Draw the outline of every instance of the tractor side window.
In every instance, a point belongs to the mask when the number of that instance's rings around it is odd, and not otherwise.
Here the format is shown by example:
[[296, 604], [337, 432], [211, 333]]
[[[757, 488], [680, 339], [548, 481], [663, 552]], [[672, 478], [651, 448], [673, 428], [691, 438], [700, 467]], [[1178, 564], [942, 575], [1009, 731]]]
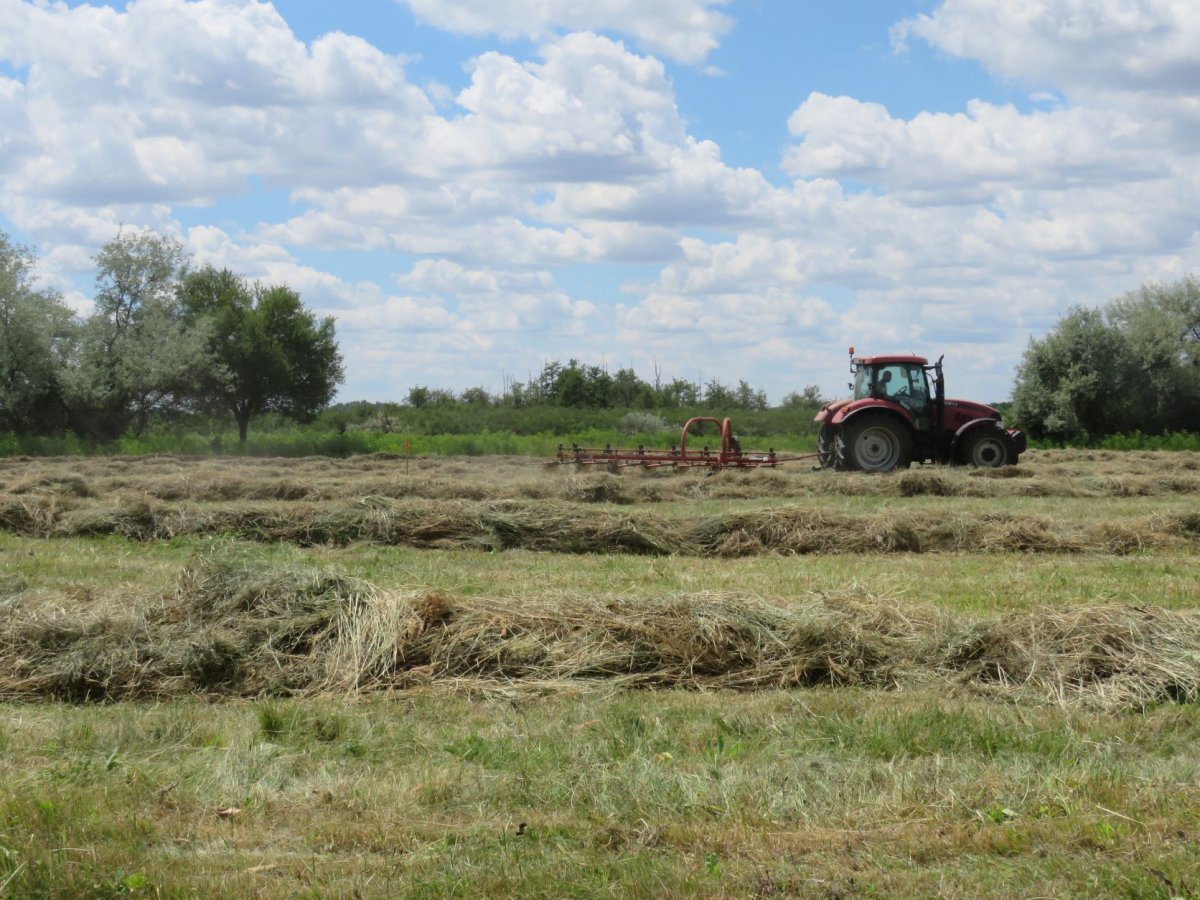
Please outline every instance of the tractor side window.
[[872, 380], [871, 378], [872, 370], [864, 366], [859, 368], [856, 373], [854, 385], [853, 397], [856, 401], [870, 396]]

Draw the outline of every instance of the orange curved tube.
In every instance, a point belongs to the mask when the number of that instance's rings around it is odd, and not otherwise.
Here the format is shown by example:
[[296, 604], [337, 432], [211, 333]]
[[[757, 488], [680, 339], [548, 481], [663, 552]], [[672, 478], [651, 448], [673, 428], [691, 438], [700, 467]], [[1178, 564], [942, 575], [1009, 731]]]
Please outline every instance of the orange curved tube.
[[686, 443], [690, 428], [696, 423], [709, 422], [719, 425], [721, 436], [721, 456], [729, 454], [732, 449], [732, 424], [730, 418], [726, 417], [722, 420], [712, 417], [693, 417], [686, 422], [682, 429], [680, 445], [680, 457], [685, 457], [687, 453]]

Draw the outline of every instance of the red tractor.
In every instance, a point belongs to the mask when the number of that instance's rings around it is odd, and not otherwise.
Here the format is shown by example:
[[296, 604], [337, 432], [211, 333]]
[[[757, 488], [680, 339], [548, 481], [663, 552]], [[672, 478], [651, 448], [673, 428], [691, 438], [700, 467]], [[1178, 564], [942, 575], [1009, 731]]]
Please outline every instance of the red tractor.
[[912, 463], [930, 461], [988, 467], [998, 467], [1015, 464], [1027, 445], [1024, 433], [1003, 427], [998, 410], [980, 403], [945, 398], [941, 358], [931, 366], [924, 357], [903, 355], [854, 357], [854, 348], [850, 348], [854, 396], [826, 404], [814, 418], [821, 424], [818, 440], [818, 460], [823, 467], [883, 473]]

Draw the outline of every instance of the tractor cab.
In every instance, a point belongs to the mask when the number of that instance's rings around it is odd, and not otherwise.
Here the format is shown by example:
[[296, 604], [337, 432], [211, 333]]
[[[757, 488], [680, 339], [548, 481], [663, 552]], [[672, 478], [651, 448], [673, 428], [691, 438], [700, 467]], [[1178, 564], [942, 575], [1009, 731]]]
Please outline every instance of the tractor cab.
[[915, 429], [919, 432], [929, 432], [934, 426], [934, 398], [931, 393], [928, 372], [935, 371], [934, 386], [940, 384], [940, 361], [932, 367], [925, 358], [916, 356], [853, 357], [851, 363], [854, 380], [851, 386], [854, 400], [873, 399], [893, 402], [903, 408], [912, 418]]

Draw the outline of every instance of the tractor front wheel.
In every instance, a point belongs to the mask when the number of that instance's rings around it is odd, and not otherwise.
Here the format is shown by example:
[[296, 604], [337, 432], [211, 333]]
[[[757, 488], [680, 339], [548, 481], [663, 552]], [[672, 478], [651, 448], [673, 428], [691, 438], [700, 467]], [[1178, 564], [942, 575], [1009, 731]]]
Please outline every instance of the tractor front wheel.
[[1007, 435], [997, 429], [981, 428], [967, 436], [963, 450], [964, 461], [969, 465], [980, 468], [999, 468], [1016, 462], [1016, 451]]
[[912, 448], [912, 439], [908, 429], [901, 423], [889, 416], [880, 414], [864, 414], [853, 418], [838, 434], [836, 445], [838, 467], [847, 470], [858, 470], [866, 472], [887, 472], [897, 468], [906, 468], [911, 464]]

